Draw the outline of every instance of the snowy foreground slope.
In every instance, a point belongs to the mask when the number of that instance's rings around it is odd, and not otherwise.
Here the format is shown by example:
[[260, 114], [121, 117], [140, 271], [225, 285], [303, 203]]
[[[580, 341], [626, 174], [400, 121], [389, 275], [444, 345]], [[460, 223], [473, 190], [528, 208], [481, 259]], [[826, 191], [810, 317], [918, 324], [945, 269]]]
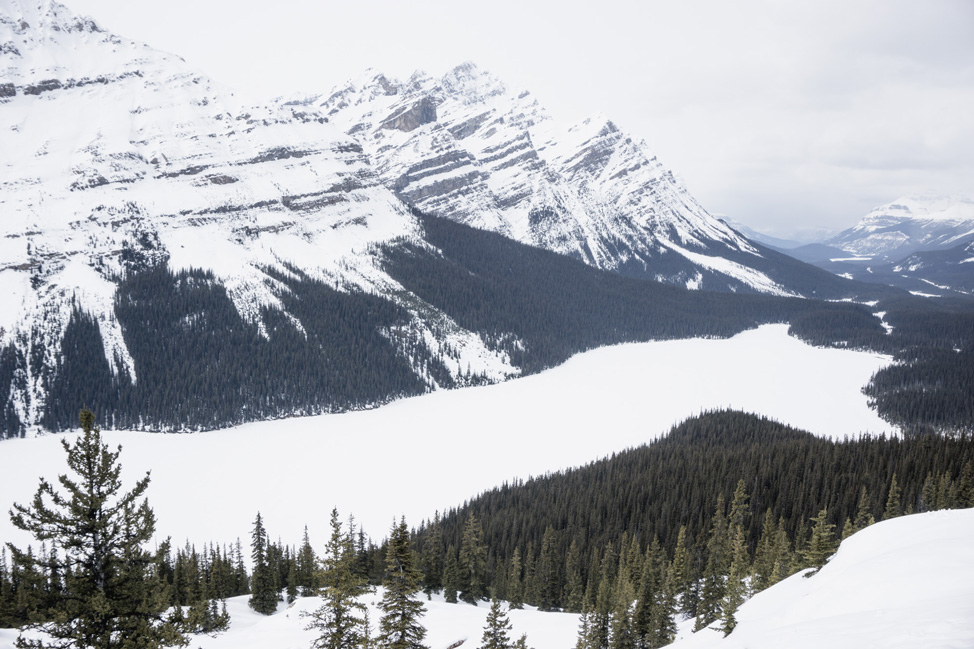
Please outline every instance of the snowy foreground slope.
[[[798, 649], [827, 647], [831, 649], [889, 648], [968, 649], [974, 644], [974, 555], [970, 551], [970, 540], [974, 535], [974, 509], [916, 514], [876, 524], [847, 539], [829, 564], [810, 579], [798, 574], [755, 596], [738, 610], [738, 627], [725, 639], [720, 631], [708, 629], [692, 634], [692, 621], [683, 622], [675, 649]], [[313, 610], [321, 603], [318, 598], [301, 598], [290, 608], [281, 604], [276, 614], [264, 617], [248, 609], [245, 596], [227, 602], [232, 619], [230, 630], [216, 637], [193, 637], [190, 646], [205, 649], [304, 649], [310, 646], [315, 634], [305, 630], [301, 612]], [[435, 596], [424, 619], [430, 649], [444, 649], [463, 639], [465, 649], [478, 648], [488, 607], [446, 603]], [[527, 633], [529, 646], [535, 649], [569, 649], [574, 646], [579, 616], [565, 613], [542, 613], [528, 607], [509, 614], [513, 627], [512, 639]], [[16, 632], [0, 630], [0, 648], [11, 646]], [[379, 592], [364, 598], [370, 605], [380, 601]], [[378, 620], [379, 612], [371, 605], [371, 620]]]
[[[314, 543], [326, 541], [328, 514], [335, 505], [343, 516], [353, 514], [373, 538], [384, 538], [394, 517], [404, 515], [411, 526], [505, 481], [579, 465], [661, 436], [676, 423], [705, 410], [731, 407], [762, 414], [822, 436], [842, 436], [890, 429], [869, 407], [860, 389], [889, 358], [873, 354], [811, 347], [787, 335], [785, 325], [761, 327], [726, 340], [686, 340], [616, 346], [585, 353], [550, 371], [502, 384], [437, 393], [396, 402], [374, 410], [250, 424], [226, 430], [188, 434], [165, 434], [122, 431], [105, 433], [110, 445], [122, 444], [123, 478], [132, 481], [152, 469], [148, 496], [158, 518], [157, 530], [182, 545], [187, 539], [198, 544], [246, 539], [259, 509], [271, 537], [298, 544], [305, 523]], [[53, 479], [66, 468], [59, 434], [8, 440], [0, 448], [0, 511], [7, 512], [12, 502], [29, 503], [40, 475]], [[0, 540], [28, 542], [0, 515]]]
[[741, 607], [737, 615], [738, 627], [725, 639], [721, 632], [708, 629], [685, 637], [672, 645], [676, 649], [780, 649], [881, 647], [885, 649], [944, 648], [969, 648], [974, 646], [974, 553], [970, 552], [974, 531], [974, 508], [907, 516], [876, 524], [847, 539], [829, 563], [818, 574], [806, 580], [800, 573], [755, 596]]

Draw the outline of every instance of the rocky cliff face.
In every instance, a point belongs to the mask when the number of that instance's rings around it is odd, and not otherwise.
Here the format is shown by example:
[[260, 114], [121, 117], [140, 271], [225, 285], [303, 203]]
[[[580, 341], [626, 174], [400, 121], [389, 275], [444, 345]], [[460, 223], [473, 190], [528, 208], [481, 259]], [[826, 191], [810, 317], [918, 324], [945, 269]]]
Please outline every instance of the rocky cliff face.
[[725, 224], [709, 214], [642, 142], [636, 141], [602, 115], [569, 126], [557, 123], [528, 92], [514, 92], [490, 74], [467, 62], [438, 79], [418, 73], [403, 83], [371, 71], [324, 96], [298, 102], [316, 108], [363, 145], [384, 183], [406, 202], [423, 211], [496, 232], [520, 241], [565, 254], [600, 268], [687, 286], [790, 294], [796, 292], [766, 272], [761, 251]]

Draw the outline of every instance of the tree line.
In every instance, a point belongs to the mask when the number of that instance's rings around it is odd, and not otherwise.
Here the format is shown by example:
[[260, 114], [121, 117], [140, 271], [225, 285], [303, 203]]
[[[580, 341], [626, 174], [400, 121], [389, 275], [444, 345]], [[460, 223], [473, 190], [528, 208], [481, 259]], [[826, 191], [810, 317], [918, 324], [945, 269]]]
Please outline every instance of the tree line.
[[[130, 492], [121, 492], [119, 453], [104, 445], [90, 410], [81, 413], [83, 434], [73, 446], [63, 442], [73, 476], [60, 476], [58, 489], [42, 480], [31, 505], [13, 505], [12, 521], [42, 543], [38, 550], [7, 545], [0, 559], [0, 625], [42, 630], [57, 642], [20, 638], [17, 647], [128, 647], [118, 639], [138, 637], [145, 647], [181, 644], [189, 633], [217, 633], [229, 623], [225, 599], [247, 594], [253, 610], [267, 615], [300, 596], [320, 596], [323, 602], [307, 620], [323, 649], [424, 649], [420, 591], [442, 593], [448, 603], [494, 601], [483, 642], [501, 642], [506, 622], [497, 600], [507, 600], [509, 609], [529, 605], [581, 613], [578, 649], [644, 649], [669, 643], [678, 620], [693, 616], [699, 629], [716, 623], [728, 634], [734, 629], [736, 609], [752, 594], [802, 569], [820, 569], [845, 537], [875, 522], [915, 511], [974, 506], [974, 442], [966, 436], [824, 440], [763, 418], [735, 412], [710, 413], [688, 420], [657, 441], [580, 468], [497, 488], [411, 531], [401, 519], [380, 546], [373, 543], [351, 517], [345, 528], [332, 510], [330, 538], [319, 555], [306, 532], [297, 548], [272, 542], [258, 512], [251, 533], [249, 571], [241, 545], [173, 548], [167, 539], [152, 552], [144, 548], [155, 532], [155, 518], [145, 498], [148, 474]], [[385, 586], [378, 627], [369, 620], [359, 597], [379, 583]], [[502, 649], [527, 645], [506, 639]]]
[[[870, 437], [837, 440], [823, 439], [765, 418], [723, 410], [690, 418], [658, 440], [573, 470], [505, 484], [423, 524], [416, 533], [428, 582], [438, 585], [458, 564], [462, 594], [465, 576], [478, 571], [479, 593], [493, 589], [501, 596], [541, 607], [581, 611], [585, 593], [596, 594], [607, 562], [614, 563], [625, 553], [631, 563], [644, 554], [687, 555], [688, 583], [701, 583], [711, 562], [729, 569], [730, 562], [714, 558], [713, 531], [723, 516], [739, 521], [742, 548], [750, 567], [773, 531], [783, 567], [793, 571], [803, 567], [803, 553], [815, 535], [815, 526], [830, 526], [843, 537], [867, 522], [905, 513], [974, 506], [974, 442], [970, 436]], [[486, 551], [470, 554], [471, 538], [480, 538]], [[731, 506], [742, 488], [747, 497], [743, 505]], [[632, 587], [638, 588], [638, 572], [632, 575]], [[474, 564], [464, 556], [479, 556]]]
[[[78, 402], [96, 409], [108, 426], [156, 429], [212, 429], [259, 419], [363, 408], [432, 389], [482, 382], [483, 376], [454, 376], [447, 369], [449, 347], [433, 353], [406, 308], [383, 296], [331, 287], [292, 268], [290, 273], [264, 269], [281, 289], [278, 296], [285, 311], [263, 307], [256, 322], [242, 319], [224, 287], [211, 274], [195, 270], [172, 272], [163, 263], [120, 278], [113, 311], [136, 369], [136, 378], [112, 372], [96, 320], [78, 307], [73, 310], [58, 354], [50, 354], [26, 333], [0, 350], [0, 436], [19, 436], [24, 431], [14, 395], [25, 389], [27, 376], [43, 376], [49, 395], [43, 405], [42, 425], [54, 431], [72, 427]], [[695, 291], [595, 269], [574, 260], [443, 219], [419, 215], [428, 245], [399, 240], [381, 248], [382, 267], [407, 290], [396, 296], [417, 313], [440, 310], [528, 374], [556, 365], [576, 353], [606, 344], [691, 337], [727, 337], [765, 323], [791, 323], [790, 333], [810, 343], [896, 354], [897, 364], [874, 377], [869, 393], [881, 416], [910, 430], [955, 431], [970, 426], [974, 385], [970, 356], [974, 351], [974, 302], [885, 295], [876, 306], [764, 295]], [[889, 333], [871, 313], [885, 310]], [[44, 366], [49, 356], [59, 357], [54, 367]]]

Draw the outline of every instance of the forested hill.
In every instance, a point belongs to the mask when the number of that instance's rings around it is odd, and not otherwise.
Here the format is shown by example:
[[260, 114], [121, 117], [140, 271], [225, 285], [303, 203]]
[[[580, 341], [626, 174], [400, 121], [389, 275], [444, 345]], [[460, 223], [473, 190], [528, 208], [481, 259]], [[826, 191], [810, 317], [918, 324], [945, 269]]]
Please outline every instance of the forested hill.
[[[707, 413], [679, 424], [661, 439], [575, 469], [498, 487], [447, 513], [440, 522], [444, 546], [461, 547], [464, 527], [471, 514], [481, 523], [495, 581], [501, 579], [516, 550], [524, 565], [539, 565], [544, 550], [562, 558], [574, 544], [573, 554], [581, 557], [582, 578], [587, 580], [607, 547], [623, 553], [628, 539], [644, 551], [655, 538], [672, 555], [682, 525], [686, 527], [686, 540], [698, 577], [707, 561], [707, 542], [716, 510], [721, 516], [734, 498], [736, 486], [741, 480], [748, 498], [743, 523], [749, 550], [753, 555], [767, 518], [785, 532], [793, 552], [805, 547], [813, 518], [827, 507], [827, 519], [838, 533], [848, 526], [903, 513], [970, 505], [974, 441], [969, 437], [862, 438], [839, 441], [819, 438], [768, 419], [733, 411]], [[567, 567], [558, 565], [554, 590], [562, 592]], [[421, 545], [433, 526], [420, 530]], [[553, 432], [551, 444], [561, 443]]]
[[[534, 372], [560, 363], [573, 354], [602, 345], [625, 342], [696, 337], [726, 337], [761, 324], [776, 322], [805, 322], [800, 335], [817, 344], [850, 344], [866, 347], [882, 339], [885, 332], [868, 307], [857, 304], [751, 294], [699, 291], [603, 272], [560, 255], [444, 219], [417, 213], [432, 249], [407, 242], [386, 247], [384, 269], [413, 294], [449, 315], [461, 326], [480, 335], [503, 350], [526, 372]], [[874, 288], [884, 295], [893, 289], [863, 285], [866, 292]]]

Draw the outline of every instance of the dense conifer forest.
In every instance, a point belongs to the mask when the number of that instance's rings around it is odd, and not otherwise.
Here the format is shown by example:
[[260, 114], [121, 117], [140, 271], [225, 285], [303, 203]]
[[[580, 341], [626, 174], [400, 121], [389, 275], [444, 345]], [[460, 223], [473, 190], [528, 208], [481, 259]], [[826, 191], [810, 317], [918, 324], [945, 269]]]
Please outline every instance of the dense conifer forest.
[[[708, 543], [715, 518], [729, 513], [739, 484], [747, 494], [747, 506], [738, 514], [748, 555], [754, 558], [769, 523], [788, 539], [790, 552], [801, 552], [811, 540], [812, 520], [826, 510], [825, 520], [839, 534], [892, 514], [971, 506], [974, 441], [971, 437], [918, 436], [907, 438], [867, 437], [837, 441], [823, 439], [761, 417], [726, 410], [689, 419], [658, 440], [576, 469], [504, 485], [479, 496], [419, 529], [419, 545], [425, 549], [430, 538], [440, 538], [433, 546], [461, 548], [471, 516], [479, 522], [487, 553], [487, 580], [502, 593], [512, 561], [521, 565], [521, 579], [547, 561], [558, 560], [550, 575], [551, 605], [564, 607], [571, 580], [580, 579], [585, 590], [598, 578], [604, 552], [627, 552], [631, 543], [642, 553], [655, 544], [670, 557], [681, 544], [689, 554], [692, 574], [701, 578], [708, 561]], [[566, 565], [569, 555], [579, 564], [572, 568]]]
[[[377, 546], [351, 518], [344, 524], [333, 509], [331, 540], [311, 540], [306, 531], [299, 546], [276, 544], [257, 512], [246, 550], [241, 542], [174, 546], [168, 539], [146, 556], [145, 574], [160, 610], [169, 607], [168, 623], [185, 632], [215, 632], [229, 621], [221, 599], [248, 594], [253, 610], [266, 613], [276, 610], [278, 601], [323, 594], [325, 602], [315, 624], [324, 634], [336, 632], [329, 607], [343, 601], [355, 619], [353, 594], [364, 592], [369, 584], [386, 584], [389, 610], [417, 607], [413, 596], [419, 589], [442, 592], [448, 601], [477, 604], [493, 597], [507, 600], [513, 609], [528, 603], [544, 609], [582, 612], [579, 646], [585, 649], [612, 649], [611, 638], [639, 637], [642, 647], [660, 647], [671, 639], [676, 619], [695, 616], [699, 627], [719, 620], [726, 632], [733, 628], [736, 608], [752, 594], [797, 571], [823, 565], [842, 539], [876, 521], [914, 512], [974, 506], [974, 441], [967, 435], [829, 440], [753, 415], [724, 410], [689, 419], [658, 440], [575, 469], [502, 486], [481, 495], [408, 533], [404, 520], [395, 525], [390, 537]], [[0, 627], [54, 624], [82, 574], [65, 562], [57, 536], [51, 543], [25, 549], [8, 546], [0, 555]]]
[[[135, 273], [120, 281], [114, 311], [136, 369], [136, 379], [110, 369], [95, 319], [78, 308], [71, 314], [56, 367], [44, 367], [45, 349], [35, 344], [28, 359], [12, 346], [0, 350], [0, 394], [32, 376], [42, 376], [50, 396], [43, 405], [43, 426], [56, 431], [71, 427], [79, 402], [96, 409], [110, 426], [156, 429], [212, 429], [253, 420], [363, 408], [432, 389], [479, 382], [477, 375], [454, 379], [411, 327], [407, 310], [384, 297], [334, 288], [294, 271], [289, 274], [267, 271], [284, 288], [279, 297], [288, 314], [264, 306], [258, 323], [243, 320], [221, 284], [208, 274], [194, 270], [173, 273], [164, 264]], [[790, 333], [812, 344], [874, 350], [895, 355], [898, 363], [878, 373], [867, 391], [881, 416], [908, 431], [970, 432], [974, 416], [974, 301], [928, 300], [885, 288], [875, 288], [881, 301], [871, 306], [851, 303], [689, 290], [594, 269], [571, 259], [440, 218], [418, 215], [429, 245], [399, 242], [383, 249], [384, 269], [414, 295], [399, 295], [420, 313], [432, 305], [484, 339], [489, 347], [503, 351], [526, 375], [559, 364], [573, 354], [606, 344], [690, 337], [726, 337], [765, 323], [790, 322]], [[0, 434], [6, 437], [24, 434], [16, 409], [8, 397], [0, 411]], [[888, 331], [872, 313], [883, 312]]]

